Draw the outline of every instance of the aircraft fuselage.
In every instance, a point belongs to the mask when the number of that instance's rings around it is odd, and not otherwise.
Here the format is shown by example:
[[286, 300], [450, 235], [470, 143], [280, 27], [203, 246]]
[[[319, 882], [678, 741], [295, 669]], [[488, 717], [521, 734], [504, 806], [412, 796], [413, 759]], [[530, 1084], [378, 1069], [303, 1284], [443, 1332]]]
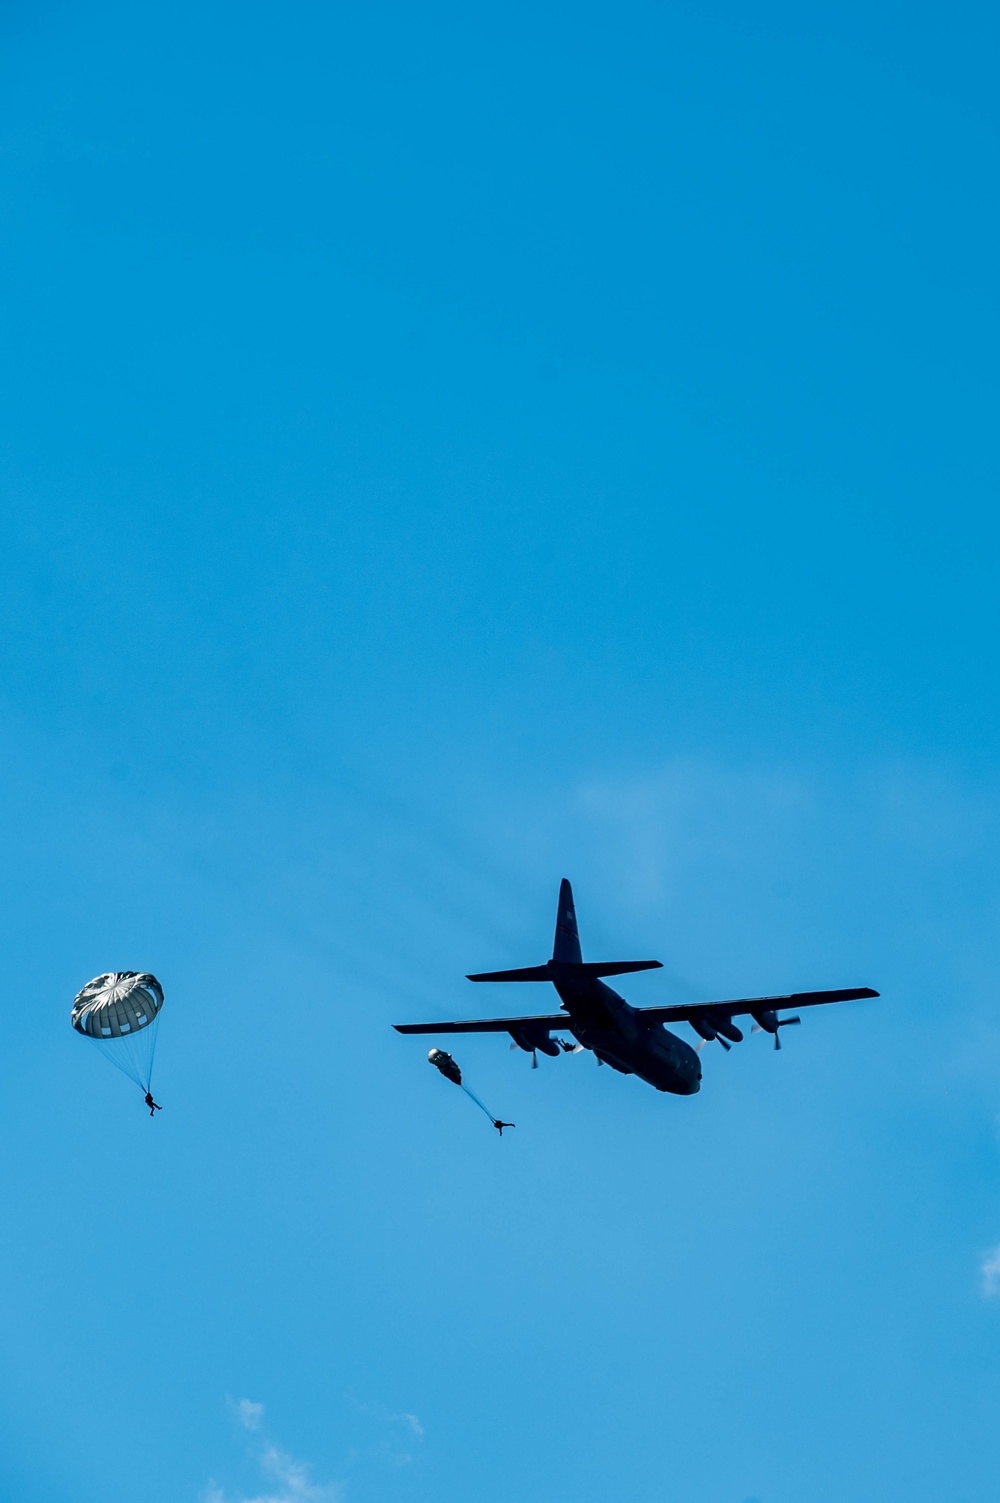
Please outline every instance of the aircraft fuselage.
[[554, 983], [568, 1016], [567, 1027], [585, 1048], [592, 1050], [600, 1060], [623, 1074], [634, 1074], [658, 1090], [680, 1095], [690, 1095], [699, 1092], [701, 1083], [701, 1062], [694, 1048], [659, 1023], [651, 1023], [599, 978], [575, 984]]

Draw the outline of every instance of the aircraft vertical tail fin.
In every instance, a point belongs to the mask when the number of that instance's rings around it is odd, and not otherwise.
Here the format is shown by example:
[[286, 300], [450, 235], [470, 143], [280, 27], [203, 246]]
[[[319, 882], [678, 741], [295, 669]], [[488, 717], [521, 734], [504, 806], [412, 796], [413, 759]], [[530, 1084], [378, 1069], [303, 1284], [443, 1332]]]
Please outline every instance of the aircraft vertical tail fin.
[[470, 974], [467, 978], [474, 982], [536, 982], [561, 980], [580, 983], [605, 976], [615, 976], [661, 967], [661, 962], [653, 960], [583, 963], [572, 891], [569, 881], [563, 878], [561, 884], [552, 959], [544, 965], [494, 972]]
[[582, 960], [582, 956], [571, 884], [567, 879], [562, 879], [560, 890], [552, 959], [558, 962], [579, 964]]

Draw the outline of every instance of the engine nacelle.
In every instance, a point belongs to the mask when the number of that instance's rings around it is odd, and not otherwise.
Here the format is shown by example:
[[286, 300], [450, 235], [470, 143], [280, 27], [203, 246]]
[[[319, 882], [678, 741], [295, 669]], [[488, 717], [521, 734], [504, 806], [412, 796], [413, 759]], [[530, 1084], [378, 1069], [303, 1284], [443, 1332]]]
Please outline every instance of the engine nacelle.
[[517, 1046], [526, 1052], [532, 1053], [537, 1050], [551, 1057], [558, 1057], [560, 1052], [559, 1046], [551, 1037], [550, 1029], [521, 1025], [509, 1029], [510, 1035]]
[[714, 1041], [717, 1037], [717, 1032], [704, 1014], [693, 1014], [689, 1020], [691, 1025], [701, 1038], [708, 1042]]
[[729, 1015], [706, 1011], [695, 1015], [690, 1018], [691, 1025], [700, 1036], [708, 1042], [721, 1038], [735, 1043], [743, 1041], [744, 1036], [742, 1032], [733, 1022]]

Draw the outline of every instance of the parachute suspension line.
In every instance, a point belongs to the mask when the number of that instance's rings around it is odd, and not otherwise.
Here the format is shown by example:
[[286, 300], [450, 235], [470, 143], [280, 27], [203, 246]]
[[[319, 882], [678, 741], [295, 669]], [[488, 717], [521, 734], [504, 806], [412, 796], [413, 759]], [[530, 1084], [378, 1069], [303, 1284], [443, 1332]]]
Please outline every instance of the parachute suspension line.
[[144, 1088], [148, 1094], [151, 1090], [151, 1080], [158, 1037], [159, 1015], [158, 1013], [147, 1031], [151, 1034], [151, 1038], [146, 1069], [146, 1077]]
[[493, 1124], [496, 1120], [493, 1115], [476, 1095], [463, 1082], [462, 1089], [470, 1098], [488, 1117]]
[[123, 1034], [117, 1038], [93, 1039], [103, 1057], [142, 1089], [144, 1094], [151, 1089], [151, 1078], [157, 1038], [159, 1018], [157, 1017], [148, 1027], [133, 1034]]

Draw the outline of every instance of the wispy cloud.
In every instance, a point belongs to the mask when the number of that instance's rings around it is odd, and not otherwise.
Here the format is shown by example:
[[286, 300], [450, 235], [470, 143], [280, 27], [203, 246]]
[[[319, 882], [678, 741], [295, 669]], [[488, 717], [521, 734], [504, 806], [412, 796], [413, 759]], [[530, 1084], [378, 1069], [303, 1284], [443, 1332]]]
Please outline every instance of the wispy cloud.
[[203, 1495], [202, 1503], [341, 1503], [344, 1493], [340, 1484], [320, 1484], [313, 1480], [309, 1464], [291, 1456], [262, 1434], [264, 1405], [247, 1399], [241, 1399], [233, 1405], [238, 1424], [251, 1435], [260, 1436], [260, 1440], [253, 1450], [254, 1460], [263, 1480], [264, 1491], [231, 1495], [212, 1481]]
[[986, 1254], [980, 1266], [983, 1293], [988, 1297], [996, 1295], [1000, 1290], [1000, 1243]]
[[247, 1430], [254, 1431], [259, 1429], [263, 1418], [264, 1408], [263, 1404], [246, 1399], [240, 1399], [236, 1405], [237, 1413], [240, 1421]]
[[393, 1412], [377, 1401], [356, 1399], [353, 1395], [347, 1395], [357, 1412], [375, 1423], [377, 1439], [373, 1446], [355, 1454], [363, 1454], [394, 1467], [401, 1467], [409, 1464], [415, 1460], [415, 1445], [424, 1439], [424, 1429], [418, 1417], [410, 1412]]

